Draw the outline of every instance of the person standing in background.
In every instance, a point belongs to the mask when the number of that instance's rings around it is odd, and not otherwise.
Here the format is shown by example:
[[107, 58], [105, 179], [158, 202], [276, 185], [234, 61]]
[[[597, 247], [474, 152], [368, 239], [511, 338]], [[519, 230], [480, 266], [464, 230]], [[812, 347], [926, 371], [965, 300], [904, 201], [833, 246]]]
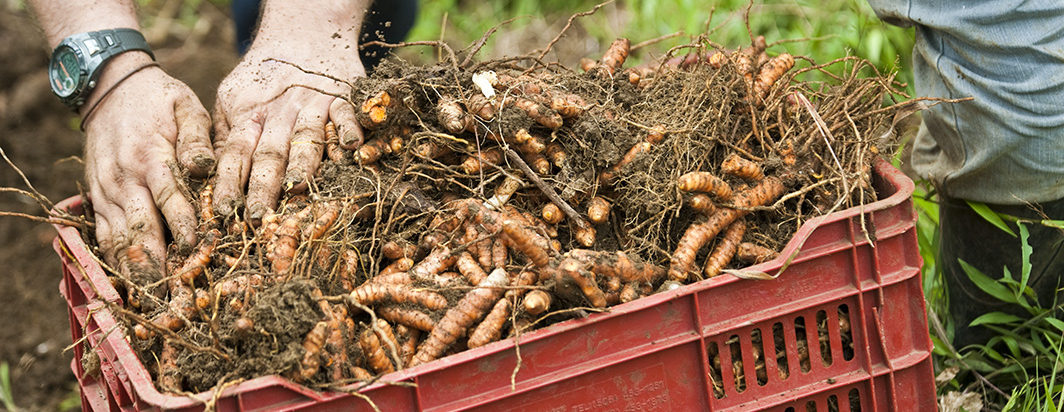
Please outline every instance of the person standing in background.
[[[916, 92], [920, 96], [951, 98], [974, 97], [972, 101], [938, 105], [923, 111], [923, 121], [914, 143], [911, 162], [916, 171], [936, 186], [940, 202], [940, 248], [938, 261], [948, 288], [949, 310], [956, 324], [954, 347], [986, 343], [994, 332], [981, 326], [969, 327], [970, 322], [986, 312], [1001, 311], [1029, 317], [1020, 307], [1004, 303], [984, 292], [971, 282], [958, 260], [962, 260], [994, 278], [1006, 268], [1017, 277], [1021, 269], [1020, 239], [999, 229], [980, 216], [967, 203], [982, 202], [998, 213], [1033, 219], [1064, 219], [1064, 64], [1064, 3], [1056, 0], [1020, 1], [976, 1], [868, 0], [880, 19], [895, 25], [915, 28], [913, 59]], [[1043, 308], [1059, 304], [1061, 279], [1064, 274], [1064, 234], [1059, 229], [1029, 224], [1032, 266], [1029, 283]]]

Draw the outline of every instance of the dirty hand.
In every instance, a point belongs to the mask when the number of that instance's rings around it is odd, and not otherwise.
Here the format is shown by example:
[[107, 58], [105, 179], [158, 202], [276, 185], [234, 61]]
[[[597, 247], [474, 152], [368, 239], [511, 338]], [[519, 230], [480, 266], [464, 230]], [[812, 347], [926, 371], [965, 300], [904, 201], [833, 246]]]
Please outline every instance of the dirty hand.
[[[168, 75], [160, 67], [149, 67], [134, 74], [114, 87], [110, 95], [100, 102], [85, 125], [86, 136], [85, 173], [96, 221], [96, 236], [108, 263], [114, 265], [124, 260], [122, 254], [129, 245], [141, 244], [159, 264], [166, 256], [163, 216], [176, 244], [180, 247], [196, 243], [196, 213], [179, 180], [183, 171], [195, 176], [204, 176], [213, 168], [215, 159], [209, 138], [210, 117], [198, 99], [186, 85]], [[119, 78], [152, 60], [145, 52], [127, 52], [109, 62], [99, 81], [100, 85], [81, 110], [86, 110]]]
[[[305, 1], [303, 2], [267, 2], [257, 37], [243, 60], [223, 81], [219, 88], [215, 118], [215, 144], [219, 162], [215, 209], [221, 216], [229, 216], [245, 205], [248, 219], [256, 220], [275, 207], [282, 188], [292, 192], [304, 190], [320, 164], [323, 152], [325, 123], [331, 119], [336, 126], [343, 147], [354, 148], [361, 144], [363, 137], [355, 117], [354, 107], [344, 98], [352, 91], [346, 83], [331, 78], [349, 81], [365, 74], [357, 52], [357, 40], [365, 5], [360, 2]], [[243, 196], [245, 185], [247, 189], [246, 204]]]

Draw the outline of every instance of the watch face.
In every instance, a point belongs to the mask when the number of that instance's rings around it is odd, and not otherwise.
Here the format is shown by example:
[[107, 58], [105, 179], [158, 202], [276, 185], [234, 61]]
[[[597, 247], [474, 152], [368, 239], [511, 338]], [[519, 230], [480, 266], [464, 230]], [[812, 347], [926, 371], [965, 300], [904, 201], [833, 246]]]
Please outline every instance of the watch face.
[[73, 49], [66, 46], [62, 46], [57, 48], [50, 63], [49, 74], [52, 89], [58, 96], [63, 97], [69, 96], [75, 92], [80, 84], [81, 80], [82, 72], [79, 65], [78, 58]]

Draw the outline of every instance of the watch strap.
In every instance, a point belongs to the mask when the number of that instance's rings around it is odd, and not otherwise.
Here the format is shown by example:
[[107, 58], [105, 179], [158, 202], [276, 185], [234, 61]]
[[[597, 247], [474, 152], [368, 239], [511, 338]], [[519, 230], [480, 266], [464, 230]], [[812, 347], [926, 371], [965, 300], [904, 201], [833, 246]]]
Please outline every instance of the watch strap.
[[91, 40], [84, 43], [85, 49], [92, 58], [97, 56], [104, 60], [127, 51], [139, 50], [148, 53], [154, 61], [155, 57], [146, 40], [142, 34], [137, 30], [126, 28], [118, 28], [96, 31], [87, 33]]
[[64, 46], [75, 50], [79, 57], [82, 71], [85, 77], [79, 91], [67, 97], [61, 97], [62, 101], [73, 110], [77, 111], [94, 89], [100, 74], [110, 58], [128, 51], [142, 51], [148, 53], [154, 62], [155, 57], [144, 36], [137, 30], [129, 28], [116, 28], [76, 34], [64, 39], [56, 49]]

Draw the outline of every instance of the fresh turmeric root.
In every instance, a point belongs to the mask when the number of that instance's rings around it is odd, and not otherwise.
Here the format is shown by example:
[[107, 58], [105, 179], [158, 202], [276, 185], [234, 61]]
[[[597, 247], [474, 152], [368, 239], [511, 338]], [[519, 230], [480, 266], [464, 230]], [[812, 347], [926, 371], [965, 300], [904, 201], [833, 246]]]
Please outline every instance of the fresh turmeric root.
[[597, 285], [594, 273], [586, 269], [585, 265], [576, 259], [566, 258], [559, 263], [556, 273], [556, 283], [562, 285], [570, 281], [577, 286], [593, 307], [602, 308], [607, 305], [605, 294]]
[[493, 148], [486, 149], [468, 157], [462, 164], [462, 169], [468, 174], [475, 174], [487, 169], [486, 165], [497, 165], [502, 162], [503, 156], [502, 151], [496, 147], [491, 147]]
[[568, 93], [554, 93], [552, 98], [550, 107], [564, 118], [573, 118], [581, 115], [588, 105], [579, 95]]
[[472, 325], [486, 313], [499, 299], [503, 294], [503, 288], [507, 283], [508, 277], [506, 271], [502, 269], [496, 269], [475, 288], [471, 290], [454, 306], [447, 311], [420, 346], [412, 361], [410, 367], [426, 363], [436, 359]]
[[338, 163], [345, 164], [350, 162], [349, 152], [340, 146], [340, 142], [334, 123], [330, 121], [325, 124], [325, 135], [326, 155], [329, 160]]
[[562, 221], [565, 217], [563, 213], [558, 206], [553, 203], [546, 203], [543, 208], [541, 214], [544, 221], [549, 224], [556, 224]]
[[382, 91], [365, 100], [361, 107], [361, 111], [356, 116], [362, 126], [368, 129], [374, 129], [379, 127], [386, 122], [388, 115], [387, 108], [392, 105], [391, 97], [386, 91]]
[[471, 284], [475, 286], [485, 279], [488, 275], [477, 261], [472, 256], [469, 252], [462, 252], [459, 256], [456, 262], [456, 266], [458, 270]]
[[511, 104], [515, 107], [523, 111], [532, 119], [543, 126], [552, 129], [557, 129], [561, 127], [563, 123], [562, 116], [553, 110], [543, 104], [531, 99], [523, 97], [514, 97]]
[[443, 95], [439, 100], [437, 106], [437, 117], [440, 124], [452, 134], [457, 134], [462, 132], [468, 128], [473, 120], [465, 111], [458, 100], [448, 95]]
[[407, 327], [399, 323], [396, 328], [396, 333], [397, 337], [400, 341], [399, 356], [404, 365], [409, 365], [412, 361], [421, 337], [422, 331], [417, 329]]
[[773, 176], [769, 176], [764, 179], [756, 186], [741, 192], [732, 200], [737, 209], [725, 208], [720, 209], [703, 222], [692, 224], [685, 232], [678, 242], [671, 259], [668, 275], [671, 280], [678, 281], [686, 280], [690, 271], [696, 254], [706, 242], [737, 219], [745, 215], [749, 208], [767, 204], [782, 195], [785, 188], [781, 180]]
[[457, 260], [457, 256], [452, 256], [450, 248], [441, 245], [436, 247], [423, 259], [411, 268], [410, 273], [413, 279], [429, 282], [434, 282], [436, 275], [453, 266]]
[[594, 246], [597, 234], [595, 229], [589, 225], [583, 226], [578, 225], [574, 231], [574, 238], [581, 246], [589, 248]]
[[208, 183], [200, 191], [198, 200], [199, 214], [199, 227], [200, 231], [206, 231], [217, 227], [220, 222], [214, 212], [213, 203], [213, 184]]
[[584, 72], [589, 72], [599, 65], [597, 62], [589, 58], [584, 57], [580, 59], [579, 64], [581, 68]]
[[327, 321], [328, 325], [328, 335], [326, 339], [326, 351], [330, 357], [325, 363], [330, 369], [330, 376], [333, 381], [338, 381], [346, 378], [345, 374], [346, 366], [350, 364], [347, 349], [348, 339], [344, 336], [349, 336], [353, 331], [353, 322], [347, 315], [346, 307], [340, 305], [333, 307], [333, 312]]
[[644, 153], [650, 149], [652, 144], [646, 141], [640, 141], [627, 151], [620, 161], [604, 171], [600, 173], [598, 178], [601, 184], [608, 186], [613, 184], [623, 168], [635, 160]]
[[[381, 334], [376, 333], [372, 327], [366, 327], [362, 332], [358, 341], [369, 367], [374, 371], [380, 374], [390, 373], [396, 371], [395, 366], [389, 358], [385, 348], [387, 336], [383, 329], [386, 327], [390, 329], [386, 321], [378, 319], [376, 325], [378, 329], [382, 330]], [[395, 342], [393, 335], [392, 342]]]
[[599, 196], [595, 196], [588, 202], [588, 217], [591, 222], [595, 224], [600, 224], [605, 223], [608, 219], [611, 207], [609, 202], [605, 199]]
[[758, 181], [764, 178], [764, 173], [759, 164], [744, 158], [737, 154], [733, 153], [726, 157], [721, 166], [721, 171], [726, 174], [750, 181]]
[[547, 143], [544, 151], [545, 155], [552, 164], [561, 169], [565, 168], [567, 165], [568, 155], [565, 150], [564, 147], [557, 143]]
[[374, 283], [378, 284], [401, 285], [411, 285], [414, 281], [409, 272], [391, 272], [393, 273], [379, 274], [369, 279], [365, 284]]
[[321, 365], [321, 358], [322, 352], [327, 336], [328, 325], [326, 321], [322, 321], [317, 323], [306, 336], [302, 344], [304, 351], [304, 355], [300, 363], [300, 367], [293, 371], [292, 378], [299, 382], [305, 381], [311, 379], [318, 371]]
[[732, 195], [732, 189], [728, 184], [710, 172], [697, 171], [699, 172], [690, 172], [679, 177], [677, 183], [680, 190], [688, 192], [698, 192], [711, 193], [721, 200], [729, 200]]
[[714, 212], [716, 209], [715, 205], [708, 195], [701, 193], [695, 193], [688, 201], [688, 205], [694, 210], [704, 215], [708, 215]]
[[541, 314], [550, 308], [552, 301], [551, 295], [543, 290], [532, 290], [527, 293], [522, 303], [522, 307], [524, 311], [534, 316]]
[[286, 273], [293, 262], [301, 235], [301, 231], [300, 227], [303, 220], [307, 218], [311, 212], [310, 206], [308, 205], [296, 213], [288, 217], [278, 225], [274, 234], [275, 238], [268, 242], [267, 247], [266, 257], [271, 263], [272, 268], [275, 273], [282, 274]]
[[774, 259], [778, 255], [774, 250], [749, 242], [744, 242], [739, 245], [736, 255], [737, 259], [744, 263], [751, 264], [756, 264], [765, 262]]
[[417, 249], [416, 245], [413, 244], [404, 240], [392, 240], [381, 244], [381, 253], [386, 258], [394, 260], [404, 257], [414, 258]]
[[706, 278], [717, 277], [734, 256], [746, 230], [746, 226], [744, 220], [740, 218], [731, 223], [725, 231], [722, 238], [714, 249], [706, 259], [704, 267], [704, 274]]
[[431, 316], [420, 310], [391, 305], [385, 305], [376, 309], [377, 315], [390, 322], [423, 331], [431, 331], [435, 323]]
[[470, 335], [467, 344], [468, 348], [476, 348], [495, 341], [499, 339], [501, 335], [503, 326], [508, 319], [511, 312], [512, 305], [509, 299], [500, 299], [480, 324], [474, 330]]
[[531, 169], [540, 175], [546, 175], [550, 173], [552, 166], [549, 160], [541, 153], [529, 153], [522, 156], [529, 165]]
[[359, 259], [358, 252], [352, 249], [347, 249], [340, 253], [341, 264], [338, 273], [339, 280], [342, 286], [345, 290], [349, 290], [353, 289], [356, 275], [359, 265]]
[[341, 207], [339, 203], [335, 201], [330, 201], [322, 204], [322, 209], [318, 214], [313, 224], [303, 231], [303, 236], [309, 241], [320, 239], [329, 231], [337, 220], [341, 212]]
[[579, 262], [584, 269], [589, 269], [597, 275], [609, 278], [616, 278], [621, 282], [634, 282], [655, 283], [661, 280], [665, 273], [664, 269], [656, 265], [631, 257], [623, 251], [610, 252], [581, 249], [575, 249], [566, 253], [565, 258]]
[[384, 155], [392, 152], [392, 147], [389, 140], [387, 140], [377, 137], [366, 142], [357, 149], [356, 157], [360, 164], [364, 165], [373, 164]]
[[626, 38], [619, 38], [612, 43], [602, 58], [600, 67], [604, 69], [611, 76], [619, 70], [620, 70], [629, 54], [630, 46], [630, 41]]
[[371, 305], [384, 302], [417, 304], [433, 310], [438, 310], [447, 307], [447, 302], [445, 298], [437, 293], [425, 290], [416, 289], [406, 285], [383, 284], [367, 282], [353, 290], [348, 296], [351, 301], [366, 305]]
[[492, 241], [490, 265], [486, 267], [493, 269], [498, 268], [505, 268], [508, 261], [508, 250], [504, 239], [497, 238]]
[[768, 94], [774, 84], [788, 71], [793, 67], [795, 62], [794, 57], [787, 53], [783, 53], [768, 60], [761, 68], [753, 83], [753, 91], [759, 102], [763, 100]]
[[211, 261], [211, 256], [217, 246], [218, 242], [222, 235], [218, 229], [212, 229], [206, 234], [193, 254], [189, 256], [175, 274], [184, 282], [189, 285], [198, 275], [202, 274]]
[[405, 272], [411, 269], [414, 264], [413, 259], [406, 257], [402, 257], [383, 267], [375, 278], [386, 276], [396, 273]]
[[[478, 93], [474, 93], [468, 97], [466, 103], [469, 113], [475, 115], [484, 121], [490, 121], [494, 119], [496, 110], [495, 104], [482, 94]], [[476, 122], [470, 122], [471, 124], [467, 124], [467, 130]]]
[[502, 222], [503, 232], [511, 246], [523, 254], [538, 268], [545, 268], [549, 263], [549, 254], [548, 250], [549, 246], [543, 246], [550, 244], [543, 237], [525, 227], [516, 221], [512, 220], [506, 220]]
[[181, 392], [180, 378], [178, 376], [177, 353], [177, 348], [168, 340], [163, 342], [161, 351], [158, 358], [157, 381], [159, 388], [167, 392]]

